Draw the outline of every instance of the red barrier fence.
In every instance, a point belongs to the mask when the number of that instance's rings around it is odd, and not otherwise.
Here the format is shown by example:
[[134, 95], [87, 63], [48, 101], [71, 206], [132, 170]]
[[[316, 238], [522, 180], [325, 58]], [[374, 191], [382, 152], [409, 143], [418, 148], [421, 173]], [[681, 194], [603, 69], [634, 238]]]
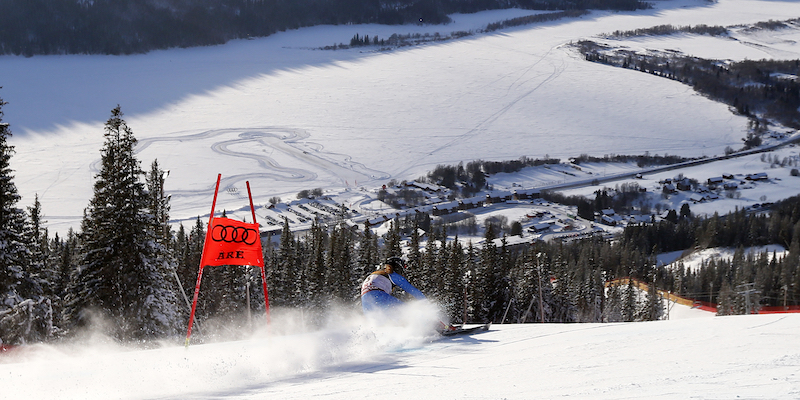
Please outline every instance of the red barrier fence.
[[762, 306], [758, 311], [759, 314], [764, 314], [785, 313], [800, 313], [800, 306]]
[[[656, 290], [663, 298], [676, 303], [711, 312], [717, 313], [717, 304], [701, 301], [679, 296], [673, 293], [661, 290]], [[762, 306], [757, 311], [758, 314], [793, 313], [800, 313], [800, 305], [793, 305], [791, 306]], [[633, 281], [634, 285], [641, 290], [645, 291], [649, 291], [649, 285], [637, 279], [625, 277], [609, 281], [605, 283], [605, 287], [614, 286], [628, 285], [630, 281]]]

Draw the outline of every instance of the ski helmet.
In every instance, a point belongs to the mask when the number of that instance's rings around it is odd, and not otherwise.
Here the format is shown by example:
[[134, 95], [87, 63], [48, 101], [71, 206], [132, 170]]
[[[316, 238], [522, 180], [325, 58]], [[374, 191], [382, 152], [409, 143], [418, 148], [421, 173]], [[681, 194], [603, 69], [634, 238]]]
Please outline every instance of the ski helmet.
[[389, 265], [392, 267], [392, 271], [398, 273], [402, 275], [406, 266], [406, 262], [400, 257], [394, 256], [388, 258], [384, 263], [384, 265]]

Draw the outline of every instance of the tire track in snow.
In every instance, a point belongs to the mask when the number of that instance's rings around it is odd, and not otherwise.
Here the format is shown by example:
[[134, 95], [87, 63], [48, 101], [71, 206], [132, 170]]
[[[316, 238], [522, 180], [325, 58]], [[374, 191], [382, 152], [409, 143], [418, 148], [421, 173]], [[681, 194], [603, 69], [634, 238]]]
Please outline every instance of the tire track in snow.
[[[138, 154], [154, 144], [161, 142], [190, 142], [228, 135], [236, 135], [236, 138], [228, 139], [222, 138], [210, 145], [210, 149], [215, 153], [228, 157], [241, 158], [254, 160], [259, 167], [253, 172], [230, 175], [222, 179], [223, 187], [232, 187], [245, 180], [262, 179], [272, 179], [283, 182], [311, 182], [319, 178], [318, 174], [311, 169], [319, 169], [332, 174], [344, 183], [350, 180], [357, 180], [360, 176], [366, 181], [374, 179], [385, 179], [389, 174], [368, 168], [363, 164], [353, 161], [351, 155], [325, 152], [322, 145], [315, 143], [301, 143], [312, 136], [302, 129], [275, 127], [257, 127], [255, 128], [231, 128], [210, 130], [192, 134], [148, 138], [140, 140], [135, 151]], [[307, 166], [312, 168], [289, 167], [282, 164], [271, 156], [276, 150], [293, 161], [297, 161], [297, 166]], [[190, 196], [195, 194], [206, 193], [208, 189], [198, 190], [176, 190], [169, 192], [175, 196]], [[91, 164], [94, 171], [99, 171], [100, 159]], [[236, 149], [244, 146], [248, 146], [246, 150]]]

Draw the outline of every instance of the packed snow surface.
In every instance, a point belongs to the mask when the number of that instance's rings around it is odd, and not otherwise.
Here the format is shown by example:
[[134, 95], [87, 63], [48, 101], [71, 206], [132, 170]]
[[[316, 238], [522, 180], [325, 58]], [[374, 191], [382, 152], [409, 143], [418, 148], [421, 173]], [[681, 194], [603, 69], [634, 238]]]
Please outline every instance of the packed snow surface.
[[[631, 12], [594, 11], [585, 16], [479, 34], [487, 24], [537, 12], [522, 10], [504, 10], [454, 16], [450, 25], [399, 26], [357, 25], [312, 27], [218, 46], [168, 50], [128, 56], [73, 55], [24, 57], [0, 56], [0, 94], [7, 102], [4, 121], [11, 124], [16, 153], [12, 161], [16, 183], [26, 205], [38, 194], [50, 231], [63, 232], [76, 227], [91, 196], [103, 141], [103, 124], [118, 104], [139, 141], [138, 156], [146, 170], [154, 159], [170, 173], [166, 183], [174, 220], [187, 220], [208, 214], [217, 173], [222, 173], [224, 195], [219, 197], [218, 210], [238, 210], [246, 206], [245, 181], [250, 181], [257, 206], [276, 196], [291, 200], [301, 190], [320, 188], [330, 191], [378, 187], [390, 180], [413, 180], [441, 164], [488, 160], [615, 154], [673, 154], [695, 156], [722, 154], [727, 146], [739, 148], [746, 131], [746, 118], [732, 114], [727, 106], [709, 100], [681, 83], [634, 71], [587, 62], [569, 43], [611, 32], [662, 25], [731, 25], [792, 18], [800, 15], [800, 3], [786, 1], [726, 0], [675, 0], [654, 2], [654, 9]], [[738, 42], [685, 36], [638, 40], [631, 46], [679, 48], [690, 54], [728, 59], [783, 57], [798, 52], [791, 30], [737, 34]], [[476, 34], [457, 39], [386, 50], [372, 47], [322, 51], [324, 46], [348, 42], [356, 34], [387, 38], [393, 34], [447, 34], [469, 30]]]
[[[640, 398], [693, 399], [797, 399], [800, 395], [800, 350], [797, 345], [800, 328], [800, 314], [783, 314], [712, 317], [704, 318], [685, 318], [643, 323], [493, 325], [490, 331], [465, 337], [434, 338], [419, 327], [371, 326], [358, 317], [348, 317], [320, 331], [284, 334], [262, 332], [248, 340], [192, 345], [187, 349], [177, 343], [153, 350], [124, 349], [110, 343], [87, 345], [36, 346], [0, 357], [0, 375], [3, 381], [2, 399], [271, 399], [346, 399], [379, 397], [393, 399], [547, 399], [567, 397], [601, 399]], [[687, 311], [703, 312], [675, 305], [673, 318]]]

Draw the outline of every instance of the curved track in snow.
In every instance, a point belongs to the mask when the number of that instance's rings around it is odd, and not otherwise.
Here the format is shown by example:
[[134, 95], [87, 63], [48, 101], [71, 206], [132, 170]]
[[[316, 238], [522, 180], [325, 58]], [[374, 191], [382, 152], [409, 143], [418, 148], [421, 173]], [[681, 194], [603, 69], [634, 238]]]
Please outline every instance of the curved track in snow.
[[[307, 141], [311, 136], [306, 130], [281, 127], [257, 127], [253, 128], [236, 128], [218, 129], [189, 134], [177, 134], [141, 139], [135, 151], [140, 153], [155, 144], [165, 142], [180, 146], [196, 145], [200, 142], [207, 141], [210, 149], [216, 154], [225, 157], [254, 160], [257, 167], [247, 172], [224, 176], [220, 187], [227, 188], [233, 187], [240, 182], [256, 179], [267, 179], [283, 182], [311, 182], [317, 180], [320, 173], [329, 173], [343, 182], [360, 178], [364, 181], [387, 178], [390, 174], [368, 168], [363, 164], [353, 161], [350, 155], [326, 152], [322, 145]], [[189, 196], [200, 193], [206, 194], [208, 189], [204, 188], [197, 190], [178, 190], [170, 192], [174, 196]], [[99, 160], [91, 165], [95, 171], [99, 165]]]

